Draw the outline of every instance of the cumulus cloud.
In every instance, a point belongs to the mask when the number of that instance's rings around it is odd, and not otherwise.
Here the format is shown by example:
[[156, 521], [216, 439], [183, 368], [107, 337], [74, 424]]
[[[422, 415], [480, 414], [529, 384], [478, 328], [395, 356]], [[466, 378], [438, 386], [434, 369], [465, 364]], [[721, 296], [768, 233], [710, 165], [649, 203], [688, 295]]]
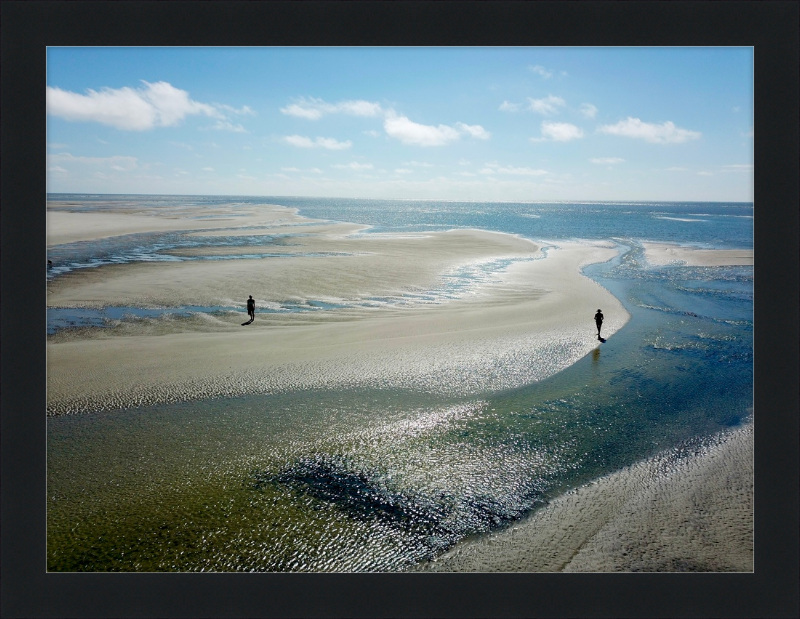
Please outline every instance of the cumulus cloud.
[[545, 115], [550, 115], [558, 113], [558, 109], [566, 105], [566, 102], [562, 98], [548, 94], [548, 97], [543, 99], [538, 99], [528, 98], [529, 104], [528, 109], [535, 112]]
[[189, 115], [202, 115], [216, 119], [220, 122], [214, 128], [240, 131], [240, 125], [233, 125], [228, 118], [228, 114], [253, 114], [252, 110], [246, 106], [238, 110], [230, 106], [197, 102], [191, 99], [187, 91], [179, 89], [164, 81], [150, 83], [142, 80], [143, 88], [122, 87], [118, 89], [104, 88], [99, 91], [88, 89], [85, 95], [63, 90], [57, 87], [46, 86], [46, 105], [48, 114], [71, 121], [96, 122], [123, 130], [142, 131], [158, 127], [175, 126]]
[[613, 125], [602, 125], [596, 130], [601, 133], [641, 139], [653, 143], [681, 143], [701, 137], [702, 133], [680, 128], [670, 121], [659, 124], [642, 122], [639, 118], [629, 117]]
[[509, 102], [504, 100], [500, 106], [498, 110], [506, 112], [516, 112], [521, 108], [520, 104], [514, 103]]
[[533, 65], [528, 68], [533, 72], [541, 76], [546, 79], [552, 77], [553, 73], [540, 65]]
[[592, 104], [588, 103], [582, 103], [579, 109], [580, 112], [584, 117], [592, 119], [595, 118], [598, 108]]
[[293, 103], [279, 110], [284, 114], [311, 120], [317, 120], [326, 114], [342, 113], [357, 116], [373, 117], [383, 115], [384, 111], [380, 104], [363, 100], [348, 100], [339, 102], [335, 104], [327, 103], [322, 99], [310, 97], [308, 99], [301, 97]]
[[450, 126], [442, 125], [435, 126], [416, 123], [403, 116], [395, 116], [385, 119], [384, 128], [387, 134], [399, 140], [403, 143], [425, 146], [439, 146], [458, 139], [460, 135], [458, 131]]
[[425, 146], [440, 146], [459, 139], [462, 133], [480, 139], [488, 139], [491, 134], [479, 125], [469, 125], [459, 122], [453, 127], [441, 124], [437, 126], [420, 124], [412, 121], [406, 117], [390, 114], [384, 122], [384, 129], [388, 135], [397, 139], [405, 144]]
[[323, 148], [331, 150], [342, 150], [350, 148], [353, 145], [351, 141], [340, 142], [332, 138], [328, 138], [318, 137], [314, 140], [308, 137], [296, 135], [282, 137], [282, 141], [296, 147], [305, 148]]
[[603, 158], [593, 158], [589, 160], [591, 162], [595, 164], [606, 164], [610, 165], [624, 162], [625, 160], [621, 158], [615, 157], [605, 157]]
[[568, 141], [584, 137], [584, 131], [573, 124], [556, 122], [544, 121], [541, 125], [541, 132], [543, 137], [539, 139], [532, 138], [532, 141], [540, 141], [549, 139], [555, 141]]
[[478, 171], [482, 174], [488, 175], [495, 174], [518, 175], [525, 176], [541, 176], [549, 174], [549, 172], [545, 170], [525, 167], [501, 166], [495, 163], [487, 163], [483, 169]]

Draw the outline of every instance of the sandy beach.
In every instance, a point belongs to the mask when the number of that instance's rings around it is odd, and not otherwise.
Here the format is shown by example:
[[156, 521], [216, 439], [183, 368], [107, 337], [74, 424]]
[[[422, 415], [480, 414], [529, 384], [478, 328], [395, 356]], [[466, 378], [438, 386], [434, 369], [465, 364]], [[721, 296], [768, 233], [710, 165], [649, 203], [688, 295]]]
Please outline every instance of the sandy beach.
[[530, 517], [496, 534], [463, 542], [436, 560], [419, 566], [420, 571], [457, 572], [751, 572], [753, 568], [753, 425], [749, 424], [704, 441], [695, 441], [596, 480], [559, 497]]
[[724, 266], [753, 265], [753, 250], [738, 249], [734, 250], [706, 250], [672, 244], [662, 243], [642, 242], [645, 252], [646, 260], [653, 265], [679, 264], [689, 266]]
[[[390, 386], [469, 392], [522, 385], [553, 374], [590, 352], [597, 344], [592, 315], [599, 306], [606, 314], [603, 335], [609, 337], [626, 323], [628, 315], [616, 297], [578, 272], [582, 265], [611, 259], [616, 251], [603, 243], [565, 243], [549, 249], [546, 258], [537, 244], [508, 234], [469, 230], [403, 235], [355, 234], [352, 225], [312, 227], [276, 250], [280, 258], [171, 262], [108, 266], [74, 272], [53, 282], [48, 289], [49, 307], [232, 305], [243, 308], [248, 294], [253, 294], [258, 308], [273, 308], [288, 300], [298, 303], [314, 300], [344, 304], [345, 308], [320, 312], [279, 312], [258, 314], [255, 322], [243, 329], [244, 311], [219, 315], [197, 314], [188, 319], [159, 319], [128, 322], [90, 334], [52, 338], [48, 343], [48, 412], [54, 414], [104, 410], [144, 404], [321, 387]], [[481, 282], [462, 294], [433, 304], [413, 296], [439, 286], [444, 276], [494, 260], [511, 261], [500, 275]], [[370, 302], [382, 298], [403, 299], [403, 303]], [[64, 237], [77, 234], [65, 221]], [[236, 248], [246, 254], [253, 249]]]

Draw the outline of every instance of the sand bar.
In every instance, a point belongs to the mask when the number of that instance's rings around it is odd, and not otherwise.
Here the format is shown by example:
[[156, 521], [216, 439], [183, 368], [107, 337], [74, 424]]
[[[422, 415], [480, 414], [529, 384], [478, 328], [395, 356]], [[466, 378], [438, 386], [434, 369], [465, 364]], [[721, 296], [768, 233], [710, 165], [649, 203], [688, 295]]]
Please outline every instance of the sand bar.
[[559, 497], [527, 519], [496, 534], [464, 542], [433, 562], [417, 566], [420, 571], [462, 572], [545, 572], [718, 571], [751, 572], [753, 568], [753, 425], [749, 424], [703, 441], [697, 440], [601, 478]]
[[658, 243], [642, 242], [646, 259], [651, 265], [658, 265], [681, 264], [687, 266], [740, 266], [753, 265], [753, 250], [744, 249], [728, 250], [707, 250], [664, 243]]
[[470, 230], [459, 230], [421, 235], [359, 236], [343, 240], [321, 235], [315, 248], [345, 243], [352, 255], [333, 258], [300, 256], [263, 259], [120, 265], [85, 270], [57, 279], [49, 289], [48, 306], [117, 305], [140, 303], [243, 303], [250, 292], [261, 308], [277, 300], [334, 298], [351, 301], [382, 295], [411, 294], [437, 286], [442, 274], [487, 260], [515, 260], [505, 270], [454, 298], [440, 302], [355, 306], [322, 312], [259, 314], [253, 324], [242, 328], [243, 312], [217, 316], [200, 314], [190, 319], [141, 321], [102, 331], [100, 337], [48, 341], [48, 414], [63, 414], [146, 404], [321, 387], [363, 386], [409, 388], [463, 394], [518, 386], [547, 377], [579, 360], [598, 345], [592, 315], [599, 306], [605, 313], [604, 336], [610, 337], [630, 318], [619, 301], [603, 288], [579, 273], [580, 265], [612, 259], [617, 250], [589, 243], [564, 243], [543, 257], [537, 244], [512, 235]]
[[[266, 205], [247, 206], [231, 205], [227, 207], [221, 206], [213, 210], [199, 210], [193, 213], [189, 211], [182, 214], [155, 208], [121, 209], [110, 212], [76, 212], [65, 210], [69, 205], [59, 208], [48, 207], [46, 214], [47, 246], [106, 238], [125, 234], [214, 229], [223, 227], [236, 229], [257, 226], [269, 226], [314, 221], [297, 215], [296, 210], [280, 206]], [[191, 218], [192, 214], [199, 218]]]

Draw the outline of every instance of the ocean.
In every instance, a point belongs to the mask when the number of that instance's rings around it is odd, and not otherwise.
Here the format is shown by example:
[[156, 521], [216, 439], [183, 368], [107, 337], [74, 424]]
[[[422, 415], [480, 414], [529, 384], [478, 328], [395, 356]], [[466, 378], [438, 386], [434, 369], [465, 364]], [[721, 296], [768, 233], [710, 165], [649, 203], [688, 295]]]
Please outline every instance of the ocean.
[[[582, 272], [619, 298], [632, 319], [592, 353], [543, 381], [479, 393], [459, 390], [456, 377], [439, 389], [371, 385], [212, 399], [48, 418], [48, 571], [216, 571], [317, 572], [400, 571], [433, 558], [462, 540], [509, 526], [567, 490], [675, 446], [691, 446], [753, 417], [753, 267], [648, 266], [641, 242], [667, 242], [705, 249], [753, 249], [753, 203], [594, 202], [524, 203], [481, 203], [285, 197], [196, 196], [112, 196], [49, 194], [48, 200], [70, 203], [69, 209], [97, 212], [140, 206], [177, 214], [225, 205], [275, 204], [297, 209], [302, 217], [370, 225], [365, 234], [390, 234], [473, 228], [519, 235], [552, 246], [574, 239], [608, 240], [620, 250], [617, 259], [586, 267]], [[274, 252], [275, 236], [191, 236], [173, 232], [140, 234], [48, 247], [49, 282], [81, 269], [150, 261], [240, 259], [244, 254], [219, 252], [219, 247], [254, 246], [259, 250], [244, 257], [280, 260]], [[139, 320], [190, 319], [197, 314], [242, 311], [236, 307], [48, 307], [47, 337], [55, 339]], [[509, 266], [499, 261], [463, 271], [414, 297], [380, 298], [380, 304], [447, 303]], [[323, 312], [342, 309], [321, 299], [305, 299], [258, 311]], [[171, 250], [200, 248], [189, 257]]]

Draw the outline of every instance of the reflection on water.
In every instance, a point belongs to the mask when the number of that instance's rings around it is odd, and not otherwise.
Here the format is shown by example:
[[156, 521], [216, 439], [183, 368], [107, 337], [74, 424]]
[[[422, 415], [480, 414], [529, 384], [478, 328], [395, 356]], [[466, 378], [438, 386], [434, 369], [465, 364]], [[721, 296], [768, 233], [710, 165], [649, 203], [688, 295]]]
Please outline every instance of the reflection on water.
[[689, 439], [738, 424], [752, 412], [752, 267], [642, 269], [639, 248], [609, 264], [591, 266], [586, 271], [622, 300], [633, 317], [624, 328], [575, 365], [541, 382], [512, 390], [465, 398], [388, 389], [317, 391], [207, 401], [48, 419], [48, 570], [101, 571], [393, 571], [432, 557], [464, 537], [505, 525], [566, 489]]

